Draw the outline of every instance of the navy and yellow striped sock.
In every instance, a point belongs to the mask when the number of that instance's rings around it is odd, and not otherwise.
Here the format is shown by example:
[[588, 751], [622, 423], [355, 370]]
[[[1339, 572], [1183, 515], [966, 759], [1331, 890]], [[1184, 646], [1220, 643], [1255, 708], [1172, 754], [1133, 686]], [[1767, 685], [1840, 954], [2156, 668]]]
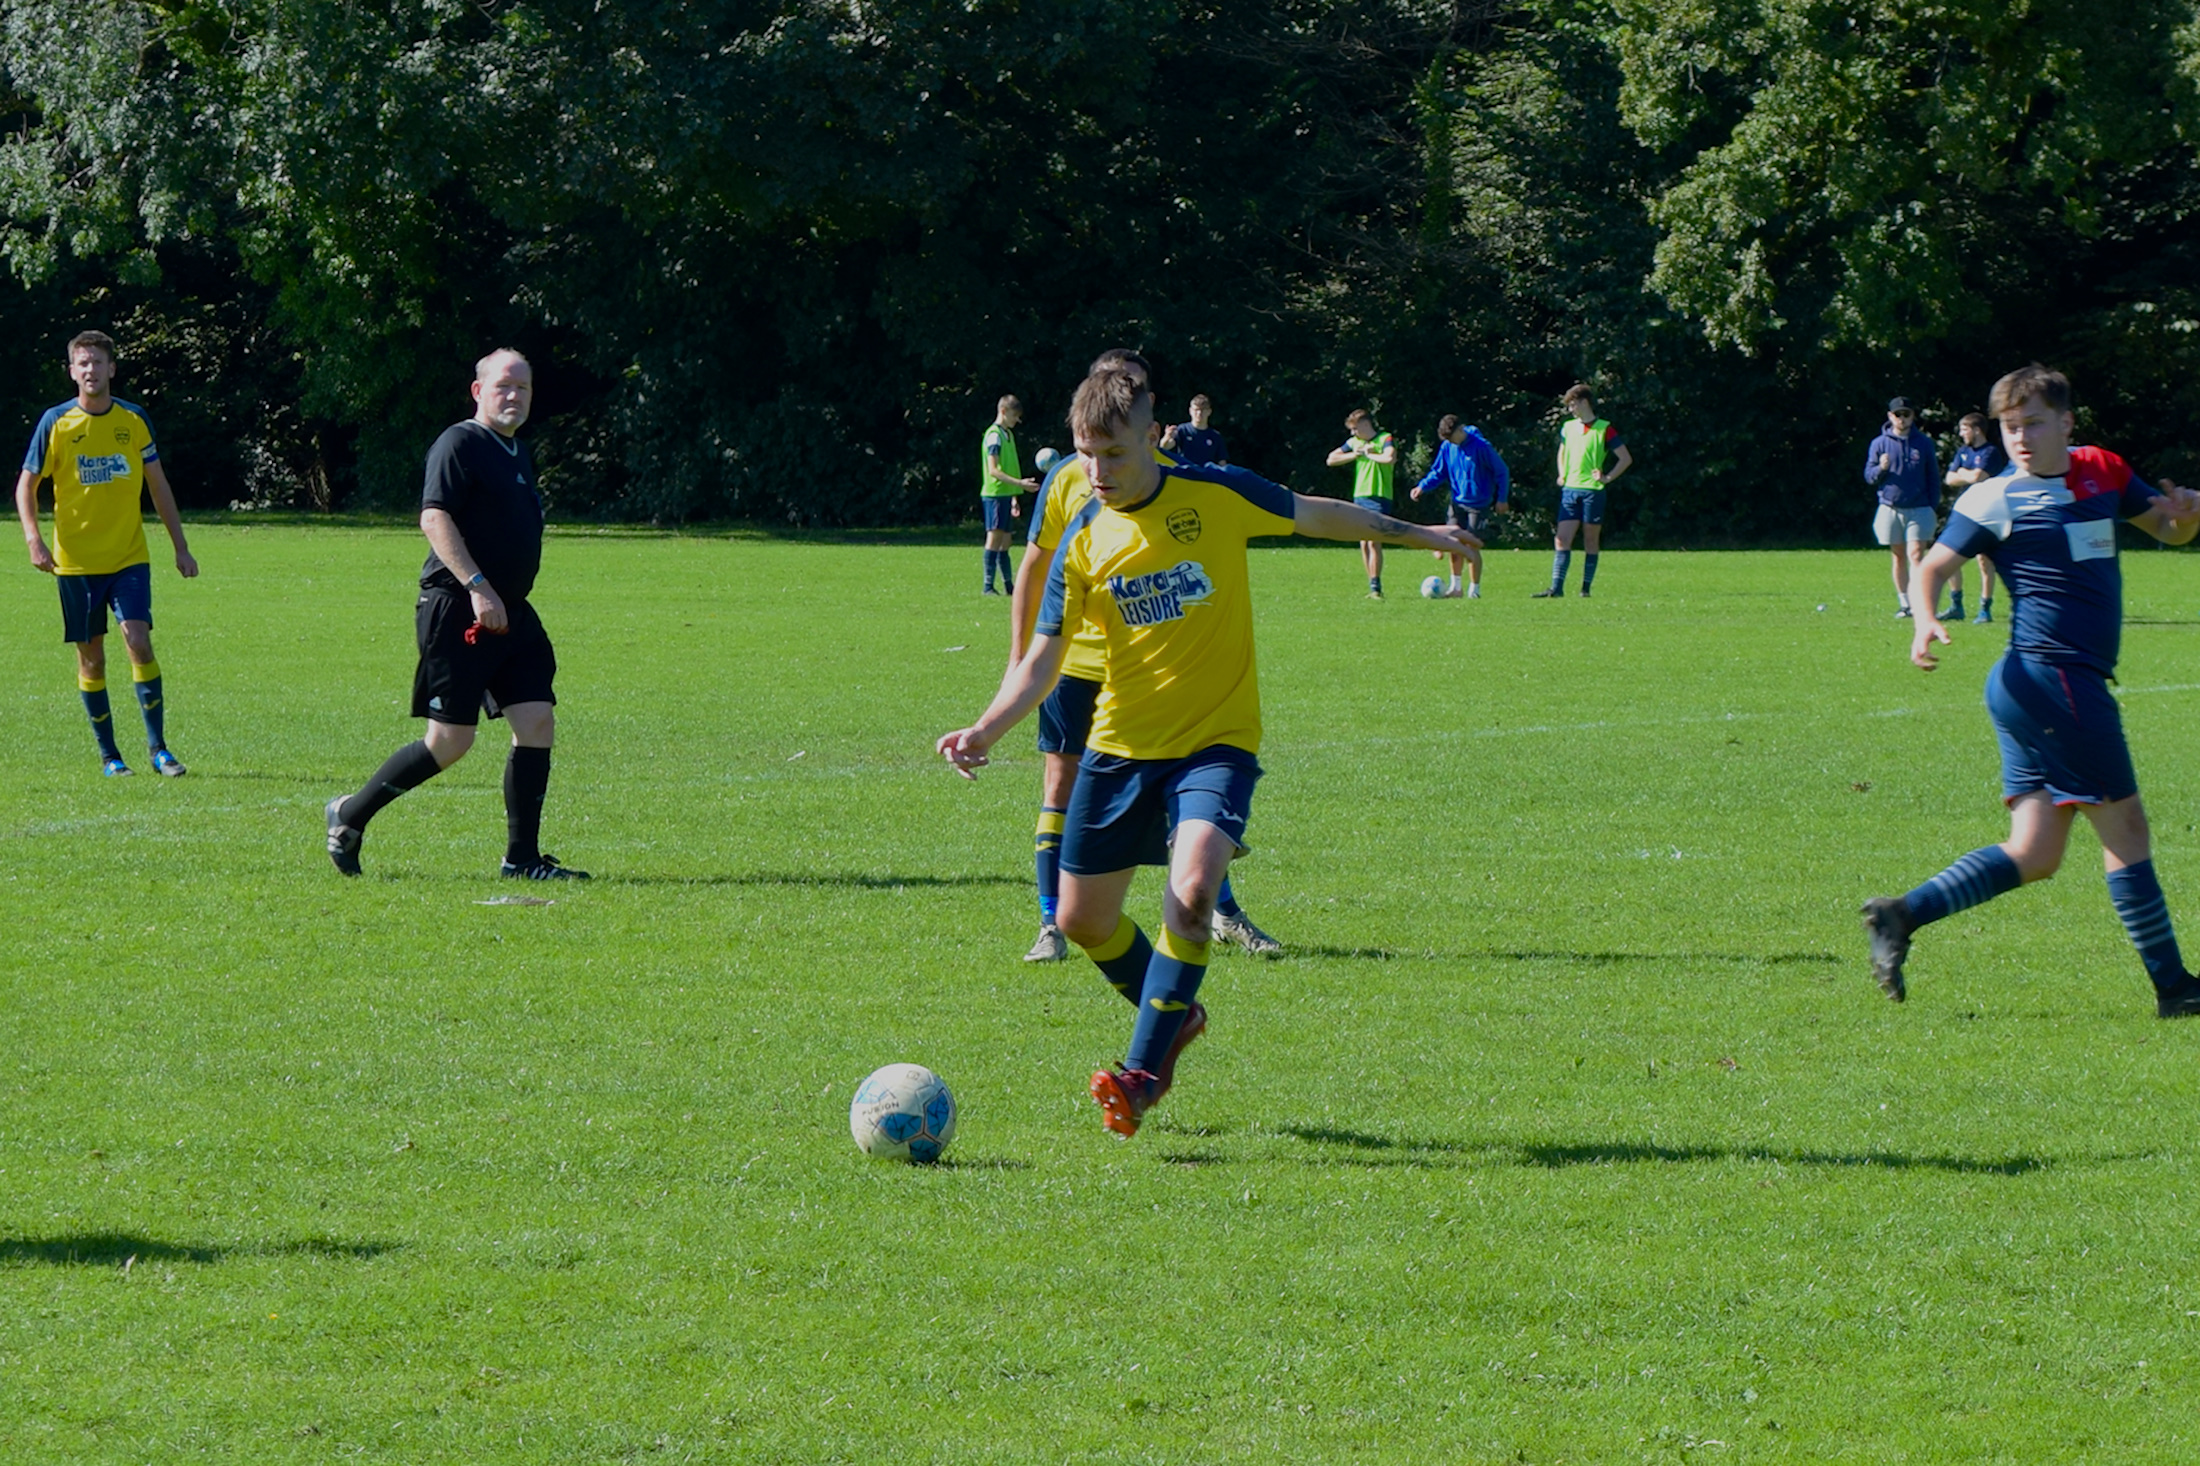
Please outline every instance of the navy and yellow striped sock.
[[165, 748], [163, 685], [158, 661], [132, 664], [133, 686], [147, 730], [148, 749], [157, 751]]
[[1154, 953], [1152, 945], [1137, 924], [1126, 915], [1120, 918], [1114, 934], [1099, 946], [1085, 948], [1086, 954], [1100, 969], [1111, 986], [1131, 1004], [1138, 1005]]
[[99, 745], [103, 759], [116, 760], [121, 758], [114, 736], [110, 701], [104, 678], [87, 678], [80, 673], [78, 678], [81, 698]]
[[1043, 924], [1050, 926], [1056, 925], [1059, 900], [1059, 881], [1060, 849], [1065, 822], [1066, 810], [1048, 806], [1041, 809], [1035, 833], [1035, 870], [1038, 902]]
[[1196, 997], [1208, 965], [1210, 943], [1190, 941], [1164, 927], [1159, 950], [1148, 965], [1138, 1017], [1124, 1067], [1159, 1073]]

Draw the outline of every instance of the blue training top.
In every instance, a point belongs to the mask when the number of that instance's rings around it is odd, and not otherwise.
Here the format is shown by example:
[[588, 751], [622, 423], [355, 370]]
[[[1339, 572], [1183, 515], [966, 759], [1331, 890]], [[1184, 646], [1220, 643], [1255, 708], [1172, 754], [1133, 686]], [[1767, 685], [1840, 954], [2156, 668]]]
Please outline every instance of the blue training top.
[[2047, 664], [2083, 667], [2113, 677], [2121, 643], [2121, 583], [2115, 536], [2116, 521], [2146, 513], [2156, 493], [2119, 456], [2096, 447], [2071, 448], [2067, 473], [2050, 479], [2015, 472], [1971, 486], [1957, 499], [1939, 543], [1966, 557], [1987, 554], [2010, 588], [2012, 600], [2011, 650]]
[[1441, 439], [1431, 468], [1416, 487], [1423, 490], [1441, 481], [1447, 483], [1453, 502], [1465, 508], [1481, 509], [1507, 501], [1509, 490], [1509, 469], [1495, 448], [1472, 426], [1465, 428], [1465, 442], [1457, 444]]
[[[1915, 426], [1905, 435], [1894, 435], [1890, 426], [1875, 438], [1867, 452], [1863, 474], [1866, 483], [1877, 488], [1880, 504], [1896, 508], [1930, 508], [1939, 502], [1941, 482], [1935, 451], [1929, 438]], [[1890, 459], [1891, 469], [1883, 471], [1878, 465], [1882, 453]]]

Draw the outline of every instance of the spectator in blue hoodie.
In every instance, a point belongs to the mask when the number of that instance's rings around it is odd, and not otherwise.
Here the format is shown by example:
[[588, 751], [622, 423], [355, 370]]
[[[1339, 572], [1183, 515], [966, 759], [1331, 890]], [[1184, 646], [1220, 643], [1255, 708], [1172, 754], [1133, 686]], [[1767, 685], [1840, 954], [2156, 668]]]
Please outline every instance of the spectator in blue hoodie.
[[1864, 468], [1864, 481], [1877, 490], [1878, 504], [1873, 526], [1877, 542], [1890, 548], [1899, 619], [1912, 617], [1909, 591], [1913, 567], [1922, 562], [1935, 537], [1941, 477], [1933, 444], [1924, 433], [1916, 431], [1916, 412], [1906, 398], [1897, 396], [1888, 403], [1888, 423], [1870, 445]]
[[[1486, 539], [1484, 528], [1490, 514], [1509, 511], [1509, 469], [1493, 445], [1472, 426], [1462, 425], [1456, 415], [1445, 415], [1437, 425], [1441, 441], [1428, 473], [1409, 493], [1417, 501], [1427, 489], [1440, 483], [1448, 486], [1447, 524]], [[1479, 598], [1483, 559], [1478, 549], [1450, 553], [1450, 586], [1443, 598], [1461, 598], [1461, 564], [1468, 566], [1470, 583], [1464, 594], [1470, 598]], [[1446, 552], [1432, 552], [1442, 562]]]

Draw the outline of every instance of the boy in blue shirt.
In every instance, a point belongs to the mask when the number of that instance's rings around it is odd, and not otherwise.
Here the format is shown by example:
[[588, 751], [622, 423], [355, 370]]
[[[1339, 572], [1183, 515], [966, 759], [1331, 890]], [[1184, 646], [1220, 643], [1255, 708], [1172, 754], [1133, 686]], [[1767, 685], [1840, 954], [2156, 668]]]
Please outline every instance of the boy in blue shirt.
[[[2008, 467], [2007, 455], [1988, 436], [1986, 420], [1982, 414], [1973, 412], [1966, 415], [1959, 424], [1960, 444], [1954, 453], [1943, 483], [1959, 492], [1975, 484], [2001, 475]], [[1980, 582], [1980, 606], [1972, 624], [1989, 624], [1993, 619], [1991, 608], [1995, 575], [1991, 557], [1982, 553], [1977, 560]], [[1949, 619], [1961, 619], [1964, 613], [1959, 579], [1951, 596]]]
[[1919, 568], [1912, 661], [1927, 672], [1937, 666], [1931, 643], [1951, 640], [1933, 613], [1940, 587], [1960, 573], [1961, 560], [1991, 550], [2014, 599], [2008, 650], [1987, 675], [1986, 703], [2001, 747], [2004, 799], [2012, 819], [2009, 839], [1974, 851], [1902, 897], [1875, 897], [1862, 908], [1875, 977], [1890, 1000], [1905, 1000], [1904, 966], [1915, 930], [2057, 872], [2076, 812], [2083, 810], [2100, 838], [2112, 901], [2156, 991], [2159, 1017], [2200, 1016], [2200, 981], [2186, 971], [2151, 859], [2150, 832], [2109, 682], [2115, 673], [2123, 611], [2115, 524], [2122, 519], [2167, 544], [2188, 544], [2200, 529], [2200, 495], [2164, 480], [2160, 493], [2139, 479], [2121, 458], [2100, 448], [2068, 445], [2074, 425], [2067, 379], [2036, 364], [1997, 381], [1989, 401], [2016, 471], [1972, 486], [1957, 501], [1943, 536]]
[[[1441, 441], [1429, 471], [1409, 493], [1417, 501], [1427, 489], [1440, 483], [1448, 486], [1447, 524], [1481, 538], [1490, 513], [1509, 512], [1509, 469], [1495, 448], [1472, 426], [1462, 425], [1456, 415], [1447, 414], [1439, 421], [1438, 430]], [[1480, 598], [1482, 559], [1479, 549], [1450, 553], [1451, 572], [1449, 589], [1442, 598], [1461, 598], [1461, 562], [1469, 568], [1468, 598]], [[1445, 552], [1433, 552], [1441, 562]]]

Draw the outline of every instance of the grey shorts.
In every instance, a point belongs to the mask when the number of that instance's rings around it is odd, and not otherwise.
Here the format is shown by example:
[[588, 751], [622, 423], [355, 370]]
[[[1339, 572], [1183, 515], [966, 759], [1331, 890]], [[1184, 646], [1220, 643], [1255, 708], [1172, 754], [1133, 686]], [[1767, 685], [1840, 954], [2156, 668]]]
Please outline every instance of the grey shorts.
[[1931, 507], [1902, 508], [1880, 505], [1875, 515], [1873, 525], [1876, 543], [1890, 547], [1905, 542], [1932, 543], [1939, 523], [1935, 512]]

